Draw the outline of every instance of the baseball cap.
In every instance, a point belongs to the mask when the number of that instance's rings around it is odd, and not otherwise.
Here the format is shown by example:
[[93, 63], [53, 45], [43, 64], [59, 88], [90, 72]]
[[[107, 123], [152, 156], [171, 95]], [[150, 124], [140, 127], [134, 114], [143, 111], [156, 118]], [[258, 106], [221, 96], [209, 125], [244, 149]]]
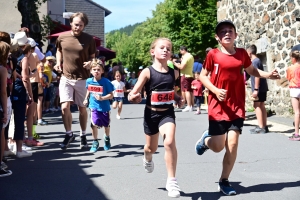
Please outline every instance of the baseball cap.
[[221, 20], [223, 21], [219, 21], [215, 28], [215, 32], [216, 34], [221, 25], [226, 24], [231, 25], [235, 30], [236, 32], [236, 27], [235, 26], [231, 20]]
[[296, 51], [300, 51], [300, 44], [293, 46], [292, 50], [291, 51], [291, 52]]
[[14, 37], [14, 39], [16, 39], [19, 46], [23, 46], [28, 43], [28, 40], [25, 32], [17, 32]]
[[140, 66], [139, 69], [143, 69], [143, 66]]
[[35, 47], [37, 45], [35, 41], [33, 41], [35, 40], [31, 38], [27, 38], [28, 40], [28, 45], [29, 43], [31, 47]]

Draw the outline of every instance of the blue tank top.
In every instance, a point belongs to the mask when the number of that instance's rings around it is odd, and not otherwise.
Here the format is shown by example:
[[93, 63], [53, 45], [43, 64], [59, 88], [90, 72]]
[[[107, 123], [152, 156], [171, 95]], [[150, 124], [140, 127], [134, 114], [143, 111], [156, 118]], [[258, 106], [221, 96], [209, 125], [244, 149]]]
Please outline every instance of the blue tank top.
[[147, 81], [145, 85], [145, 88], [147, 96], [146, 101], [146, 105], [157, 108], [166, 108], [173, 107], [173, 104], [153, 105], [151, 103], [151, 96], [153, 91], [170, 91], [174, 90], [175, 83], [175, 79], [174, 70], [170, 68], [168, 68], [168, 72], [164, 73], [156, 71], [152, 66], [149, 67], [150, 73], [150, 80]]

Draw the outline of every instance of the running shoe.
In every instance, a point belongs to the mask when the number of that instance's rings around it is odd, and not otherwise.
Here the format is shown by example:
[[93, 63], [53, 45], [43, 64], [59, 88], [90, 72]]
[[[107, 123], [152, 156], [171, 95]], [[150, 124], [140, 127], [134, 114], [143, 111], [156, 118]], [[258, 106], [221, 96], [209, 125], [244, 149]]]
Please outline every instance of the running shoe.
[[74, 141], [75, 140], [75, 136], [72, 132], [72, 135], [70, 136], [67, 134], [65, 134], [65, 139], [64, 139], [62, 144], [61, 145], [61, 149], [65, 150], [69, 147], [70, 143]]
[[1, 165], [0, 168], [3, 169], [7, 169], [9, 167], [4, 163], [6, 162], [1, 161]]
[[37, 125], [41, 126], [49, 124], [45, 121], [40, 121], [42, 122], [38, 122]]
[[224, 194], [228, 196], [232, 195], [236, 195], [236, 191], [235, 190], [230, 184], [228, 180], [229, 179], [222, 179], [221, 183], [220, 181], [219, 183], [218, 190]]
[[177, 180], [178, 179], [175, 178], [167, 180], [166, 187], [167, 192], [168, 190], [168, 196], [174, 198], [179, 198], [180, 196], [180, 191], [181, 191], [178, 185]]
[[83, 148], [87, 148], [88, 146], [87, 142], [86, 137], [84, 134], [83, 136], [81, 136], [80, 146], [81, 150]]
[[106, 150], [106, 151], [110, 149], [111, 148], [110, 137], [105, 135], [103, 136], [104, 144], [104, 150]]
[[269, 131], [269, 129], [267, 125], [264, 129], [265, 129], [265, 133], [268, 133]]
[[144, 168], [147, 173], [152, 173], [154, 169], [154, 164], [153, 160], [149, 161], [147, 161], [144, 157], [143, 160], [143, 164]]
[[196, 143], [195, 148], [196, 152], [198, 155], [202, 155], [203, 153], [209, 149], [205, 144], [205, 138], [210, 137], [208, 131], [209, 130], [207, 130], [203, 132], [202, 136]]
[[12, 172], [9, 170], [7, 170], [0, 168], [0, 177], [4, 177], [12, 175]]
[[17, 152], [16, 155], [17, 158], [22, 158], [32, 156], [32, 153], [22, 150], [21, 152]]
[[97, 152], [98, 148], [99, 148], [99, 144], [98, 140], [94, 140], [92, 144], [92, 147], [90, 148], [90, 152], [94, 153]]
[[265, 128], [255, 127], [257, 128], [251, 129], [250, 130], [250, 134], [266, 134]]
[[116, 117], [117, 119], [121, 119], [120, 115], [117, 114]]
[[288, 138], [290, 139], [288, 140], [295, 141], [300, 141], [300, 135], [296, 135], [294, 134]]
[[187, 106], [181, 111], [184, 112], [192, 112], [193, 110], [193, 108], [188, 106]]

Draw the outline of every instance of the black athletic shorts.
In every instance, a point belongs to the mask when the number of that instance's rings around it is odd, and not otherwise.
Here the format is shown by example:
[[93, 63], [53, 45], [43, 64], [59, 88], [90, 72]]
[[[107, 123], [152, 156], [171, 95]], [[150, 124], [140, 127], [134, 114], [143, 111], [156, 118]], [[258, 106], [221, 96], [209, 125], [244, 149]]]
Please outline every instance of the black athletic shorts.
[[36, 104], [38, 101], [38, 82], [33, 82], [35, 83], [31, 83], [32, 90], [33, 96], [33, 100]]
[[226, 133], [231, 130], [236, 130], [240, 132], [240, 134], [242, 133], [243, 123], [244, 125], [244, 120], [243, 118], [239, 118], [232, 121], [223, 121], [209, 120], [209, 135], [215, 136], [218, 135], [222, 135]]
[[268, 92], [259, 92], [258, 95], [258, 100], [256, 101], [253, 102], [265, 102], [266, 101], [267, 93]]
[[144, 131], [146, 135], [154, 135], [158, 133], [159, 131], [159, 127], [166, 123], [170, 122], [175, 124], [175, 117], [174, 108], [173, 106], [170, 108], [164, 111], [154, 111], [149, 108], [146, 106], [145, 105], [144, 116]]

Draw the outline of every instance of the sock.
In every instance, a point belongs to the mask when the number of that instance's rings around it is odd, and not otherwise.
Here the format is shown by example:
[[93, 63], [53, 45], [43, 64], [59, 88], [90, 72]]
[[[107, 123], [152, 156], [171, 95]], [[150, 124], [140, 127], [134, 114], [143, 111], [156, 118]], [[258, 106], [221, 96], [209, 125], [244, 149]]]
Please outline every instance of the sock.
[[38, 119], [38, 123], [41, 123], [42, 121], [42, 119]]
[[66, 135], [67, 133], [70, 137], [71, 135], [72, 137], [73, 133], [72, 131], [66, 131]]
[[80, 134], [80, 136], [85, 136], [86, 132], [87, 131], [81, 131]]
[[171, 177], [166, 180], [168, 181], [176, 181], [178, 180], [174, 177]]

